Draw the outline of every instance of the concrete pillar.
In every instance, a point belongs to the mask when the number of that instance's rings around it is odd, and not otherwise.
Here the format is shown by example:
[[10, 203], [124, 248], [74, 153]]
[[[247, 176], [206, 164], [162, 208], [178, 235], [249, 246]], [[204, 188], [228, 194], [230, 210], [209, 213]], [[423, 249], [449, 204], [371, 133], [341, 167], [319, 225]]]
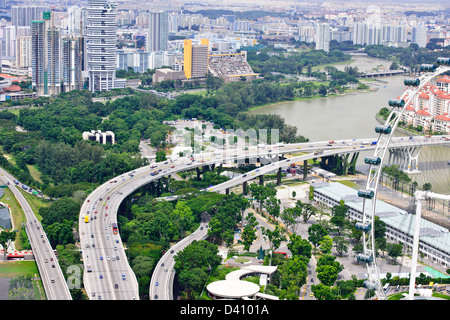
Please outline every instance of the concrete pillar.
[[197, 180], [200, 181], [201, 179], [200, 174], [201, 176], [201, 172], [199, 168], [200, 167], [196, 167], [197, 176]]
[[264, 175], [260, 175], [259, 178], [259, 185], [264, 185]]
[[244, 182], [243, 183], [243, 195], [247, 195], [248, 192], [247, 187], [247, 181], [246, 181]]
[[277, 177], [277, 184], [278, 186], [281, 185], [281, 168], [282, 167], [278, 168]]
[[303, 180], [306, 181], [307, 177], [308, 170], [307, 161], [308, 160], [304, 160], [303, 163]]

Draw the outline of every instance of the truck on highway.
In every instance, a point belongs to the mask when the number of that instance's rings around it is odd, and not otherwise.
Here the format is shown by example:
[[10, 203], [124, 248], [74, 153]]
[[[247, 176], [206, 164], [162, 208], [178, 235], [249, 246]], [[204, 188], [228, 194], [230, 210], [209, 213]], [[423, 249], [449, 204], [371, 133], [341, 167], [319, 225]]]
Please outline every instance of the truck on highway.
[[323, 153], [323, 151], [318, 151], [314, 152], [314, 155], [319, 155]]
[[89, 263], [87, 266], [87, 272], [92, 272], [92, 267]]

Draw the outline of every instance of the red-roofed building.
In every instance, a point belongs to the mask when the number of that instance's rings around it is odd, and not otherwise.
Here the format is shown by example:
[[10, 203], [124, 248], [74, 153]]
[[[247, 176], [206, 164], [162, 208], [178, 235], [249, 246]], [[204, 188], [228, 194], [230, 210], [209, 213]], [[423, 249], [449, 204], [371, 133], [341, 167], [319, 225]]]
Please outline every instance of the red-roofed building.
[[446, 114], [442, 114], [444, 115], [439, 115], [435, 117], [434, 116], [432, 128], [434, 130], [432, 131], [447, 133], [445, 134], [450, 134], [450, 117]]
[[430, 129], [432, 120], [432, 115], [428, 112], [424, 110], [419, 110], [415, 112], [414, 126], [419, 127], [417, 126], [421, 126], [425, 131]]
[[[449, 134], [450, 126], [447, 120], [449, 118], [450, 110], [450, 77], [446, 75], [439, 79], [425, 84], [413, 98], [406, 108], [402, 116], [402, 121], [409, 125], [416, 127], [421, 127], [425, 130], [430, 130], [442, 133]], [[410, 92], [406, 91], [404, 95], [406, 100], [408, 100], [407, 95]]]
[[18, 85], [12, 85], [8, 87], [4, 87], [3, 90], [7, 92], [19, 92], [21, 91], [21, 87]]
[[447, 75], [445, 75], [445, 76], [441, 78], [436, 81], [437, 82], [437, 86], [444, 92], [448, 94], [450, 93], [450, 77]]

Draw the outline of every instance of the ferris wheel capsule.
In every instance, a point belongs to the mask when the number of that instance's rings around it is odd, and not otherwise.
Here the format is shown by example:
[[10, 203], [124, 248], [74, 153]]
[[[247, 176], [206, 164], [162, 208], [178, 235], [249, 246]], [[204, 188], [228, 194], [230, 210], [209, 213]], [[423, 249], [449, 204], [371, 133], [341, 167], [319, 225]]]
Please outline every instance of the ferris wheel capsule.
[[445, 65], [449, 66], [450, 64], [450, 58], [444, 57], [438, 57], [436, 63], [439, 65]]
[[375, 128], [375, 132], [378, 133], [385, 134], [389, 134], [391, 131], [392, 130], [390, 126], [388, 125], [377, 125]]
[[366, 164], [379, 165], [381, 162], [381, 158], [379, 157], [371, 157], [367, 156], [369, 157], [365, 157], [364, 161]]
[[374, 196], [374, 191], [370, 190], [359, 190], [358, 192], [358, 196], [363, 198], [372, 199]]
[[416, 78], [407, 78], [404, 80], [404, 84], [407, 86], [419, 86], [420, 84], [420, 79]]
[[371, 263], [373, 260], [373, 259], [372, 255], [360, 253], [360, 254], [357, 255], [357, 260], [360, 261], [367, 263]]
[[374, 290], [378, 289], [378, 285], [377, 282], [372, 281], [368, 280], [365, 280], [363, 283], [363, 287], [365, 287], [365, 288], [370, 290]]
[[434, 72], [436, 70], [437, 66], [433, 64], [423, 64], [420, 66], [420, 70], [423, 71]]
[[388, 106], [395, 107], [403, 107], [405, 104], [405, 100], [401, 99], [390, 99], [388, 103], [390, 105]]
[[371, 225], [372, 224], [368, 223], [357, 222], [355, 225], [355, 229], [362, 231], [367, 232], [371, 230]]

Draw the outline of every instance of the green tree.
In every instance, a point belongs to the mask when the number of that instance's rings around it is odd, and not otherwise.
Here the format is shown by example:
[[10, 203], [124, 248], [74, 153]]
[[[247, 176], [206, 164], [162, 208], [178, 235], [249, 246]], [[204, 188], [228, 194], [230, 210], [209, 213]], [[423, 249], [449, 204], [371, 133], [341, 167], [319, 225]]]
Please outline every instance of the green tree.
[[250, 212], [247, 216], [246, 218], [247, 222], [241, 235], [244, 246], [244, 250], [248, 251], [253, 241], [257, 239], [256, 231], [255, 228], [257, 224], [256, 217]]
[[333, 246], [333, 240], [329, 235], [325, 235], [319, 243], [320, 247], [320, 251], [324, 254], [331, 254], [331, 250]]
[[318, 224], [314, 224], [308, 228], [308, 239], [314, 246], [316, 248], [322, 240], [324, 236], [328, 235], [328, 233], [325, 229], [325, 228]]
[[402, 255], [403, 248], [403, 244], [401, 243], [396, 243], [392, 244], [389, 244], [387, 245], [388, 255], [392, 260], [394, 263], [398, 257]]
[[9, 231], [5, 230], [5, 231], [0, 232], [0, 244], [4, 250], [3, 251], [4, 260], [6, 261], [7, 251], [7, 242], [8, 244], [9, 240], [14, 241], [16, 236], [16, 232], [14, 231]]
[[161, 151], [157, 151], [155, 161], [158, 162], [166, 161], [167, 160], [166, 155], [166, 153], [164, 151], [160, 150]]
[[310, 242], [305, 239], [302, 239], [300, 235], [294, 234], [293, 233], [290, 237], [290, 241], [287, 245], [288, 248], [292, 255], [300, 255], [308, 259], [308, 260], [311, 258], [312, 254], [312, 247]]

